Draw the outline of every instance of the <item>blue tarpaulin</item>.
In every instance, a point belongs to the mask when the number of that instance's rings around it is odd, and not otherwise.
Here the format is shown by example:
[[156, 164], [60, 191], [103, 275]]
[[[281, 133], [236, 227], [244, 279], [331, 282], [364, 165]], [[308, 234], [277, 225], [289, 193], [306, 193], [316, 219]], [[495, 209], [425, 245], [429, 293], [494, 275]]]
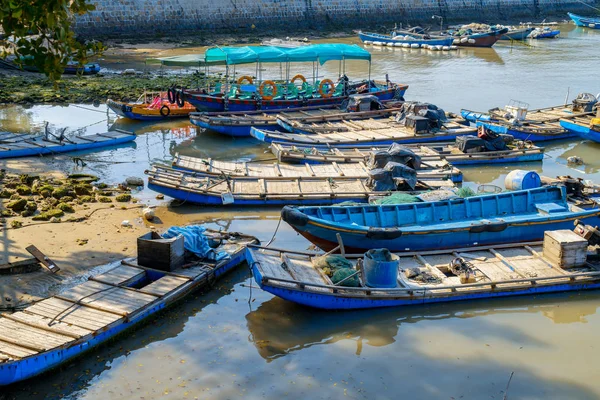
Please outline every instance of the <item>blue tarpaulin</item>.
[[206, 228], [200, 225], [191, 225], [182, 227], [174, 226], [170, 228], [162, 234], [163, 238], [168, 239], [176, 237], [180, 235], [184, 236], [184, 248], [199, 257], [212, 259], [217, 261], [227, 257], [229, 253], [223, 252], [217, 252], [209, 246], [208, 238], [204, 234]]

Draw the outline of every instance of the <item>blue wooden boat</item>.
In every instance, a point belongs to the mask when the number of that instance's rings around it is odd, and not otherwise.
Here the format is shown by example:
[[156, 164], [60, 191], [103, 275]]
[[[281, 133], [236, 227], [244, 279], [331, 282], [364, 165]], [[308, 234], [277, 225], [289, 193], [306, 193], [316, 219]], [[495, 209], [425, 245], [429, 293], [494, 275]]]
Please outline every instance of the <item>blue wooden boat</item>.
[[264, 80], [255, 84], [252, 77], [242, 76], [233, 85], [230, 81], [229, 68], [244, 64], [257, 64], [259, 69], [263, 63], [271, 63], [286, 64], [286, 70], [290, 71], [290, 64], [296, 62], [312, 62], [314, 66], [313, 77], [319, 76], [318, 66], [328, 61], [339, 61], [341, 69], [345, 69], [345, 60], [363, 60], [371, 63], [371, 54], [357, 45], [337, 44], [319, 44], [293, 48], [284, 48], [271, 46], [217, 47], [208, 49], [205, 54], [206, 77], [210, 65], [226, 65], [225, 83], [199, 90], [177, 90], [176, 95], [178, 102], [188, 101], [200, 111], [243, 111], [280, 109], [341, 104], [350, 94], [363, 93], [371, 94], [382, 100], [401, 99], [409, 86], [395, 84], [388, 81], [383, 82], [372, 80], [370, 76], [366, 80], [350, 81], [345, 75], [336, 83], [329, 79], [318, 80], [314, 79], [310, 82], [300, 73], [288, 81]]
[[453, 39], [453, 44], [462, 47], [479, 47], [488, 48], [493, 46], [504, 34], [508, 32], [508, 28], [499, 28], [497, 29], [493, 28], [483, 32], [474, 32], [471, 30], [467, 30], [465, 34], [460, 31], [449, 31], [448, 34], [450, 34]]
[[579, 135], [581, 138], [594, 141], [595, 142], [600, 143], [600, 118], [592, 118], [590, 119], [579, 118], [575, 119], [561, 119], [560, 122], [561, 126], [567, 130], [575, 135]]
[[393, 32], [389, 35], [359, 31], [358, 35], [361, 41], [367, 44], [372, 44], [375, 42], [386, 43], [387, 45], [398, 46], [407, 45], [412, 47], [433, 46], [452, 46], [453, 42], [453, 38], [447, 37], [429, 37], [425, 35], [419, 35], [404, 33]]
[[[488, 151], [473, 153], [462, 153], [455, 144], [451, 142], [436, 144], [409, 144], [404, 146], [415, 152], [424, 161], [428, 162], [443, 160], [448, 162], [452, 165], [483, 165], [522, 162], [541, 161], [544, 156], [544, 149], [536, 146], [530, 145], [519, 147], [510, 145], [508, 150]], [[342, 148], [322, 146], [300, 146], [272, 143], [270, 147], [272, 152], [277, 158], [279, 162], [305, 164], [338, 163], [359, 162], [367, 160], [372, 152], [387, 150], [389, 146], [357, 146], [350, 148]]]
[[[396, 254], [398, 265], [392, 264], [389, 269], [390, 284], [383, 285], [369, 281], [374, 275], [374, 270], [367, 267], [362, 255], [347, 255], [341, 245], [339, 249], [349, 266], [344, 276], [352, 276], [345, 282], [339, 281], [334, 285], [335, 274], [330, 277], [332, 268], [322, 269], [331, 260], [340, 264], [339, 255], [319, 254], [254, 246], [248, 246], [247, 257], [255, 280], [262, 289], [280, 298], [306, 306], [329, 310], [362, 309], [381, 307], [404, 306], [515, 296], [596, 289], [600, 288], [600, 265], [596, 259], [585, 257], [585, 250], [589, 244], [598, 244], [596, 235], [588, 241], [575, 232], [567, 230], [546, 232], [549, 237], [576, 244], [583, 255], [576, 265], [554, 259], [544, 251], [546, 246], [551, 249], [551, 243], [533, 242], [491, 246], [478, 246], [449, 250], [434, 250]], [[580, 225], [577, 229], [588, 230]], [[392, 274], [396, 275], [393, 283]]]
[[3, 314], [0, 318], [0, 387], [28, 379], [62, 365], [131, 328], [186, 296], [198, 288], [203, 287], [245, 261], [245, 245], [259, 242], [250, 236], [206, 230], [209, 236], [223, 242], [215, 249], [228, 255], [217, 261], [205, 259], [187, 267], [167, 272], [140, 265], [133, 261], [126, 261], [103, 268], [101, 273], [93, 276], [83, 283], [12, 314]]
[[99, 73], [101, 68], [98, 63], [87, 63], [82, 65], [77, 62], [73, 61], [68, 63], [65, 67], [64, 74], [69, 74], [76, 75], [74, 74], [93, 75]]
[[522, 41], [528, 38], [528, 37], [535, 28], [531, 27], [522, 27], [524, 28], [519, 28], [510, 30], [506, 33], [500, 37], [500, 40], [505, 40]]
[[148, 188], [180, 201], [204, 205], [227, 206], [270, 206], [293, 205], [321, 205], [336, 204], [348, 201], [357, 202], [368, 202], [370, 198], [389, 195], [393, 193], [401, 192], [417, 194], [437, 188], [454, 188], [454, 183], [449, 179], [423, 179], [419, 176], [414, 189], [403, 184], [394, 191], [374, 191], [367, 187], [367, 178], [345, 177], [332, 178], [328, 177], [289, 178], [281, 177], [231, 177], [226, 172], [216, 176], [206, 175], [199, 173], [155, 166], [150, 170], [144, 171], [148, 178]]
[[9, 134], [0, 136], [0, 159], [33, 156], [45, 155], [110, 147], [135, 140], [136, 135], [130, 132], [116, 130], [102, 133], [87, 135], [78, 135], [60, 138], [55, 136], [49, 135], [45, 137], [41, 135], [34, 136], [28, 135]]
[[346, 247], [358, 251], [376, 248], [385, 248], [395, 251], [415, 251], [432, 249], [447, 249], [481, 245], [492, 245], [522, 241], [540, 240], [546, 230], [569, 228], [577, 218], [595, 226], [600, 223], [600, 208], [583, 209], [567, 200], [567, 192], [564, 186], [551, 186], [534, 189], [443, 201], [393, 205], [370, 205], [350, 207], [303, 207], [297, 208], [285, 207], [282, 211], [282, 219], [310, 241], [328, 251], [337, 244], [336, 234], [340, 235]]
[[529, 38], [534, 39], [544, 39], [555, 38], [559, 36], [561, 32], [560, 30], [554, 30], [548, 27], [543, 27], [541, 28], [535, 28], [533, 32], [529, 35]]
[[600, 29], [600, 18], [598, 17], [586, 17], [578, 15], [572, 13], [568, 13], [569, 16], [574, 22], [577, 26], [586, 27], [594, 29]]

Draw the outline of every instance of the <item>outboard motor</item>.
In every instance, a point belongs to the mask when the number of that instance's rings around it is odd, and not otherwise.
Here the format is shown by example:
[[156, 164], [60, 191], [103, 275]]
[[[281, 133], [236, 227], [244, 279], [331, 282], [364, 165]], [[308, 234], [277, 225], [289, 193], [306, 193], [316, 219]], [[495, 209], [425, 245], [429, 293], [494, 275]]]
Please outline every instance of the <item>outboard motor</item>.
[[588, 241], [589, 246], [595, 246], [600, 245], [600, 232], [597, 227], [593, 227], [585, 224], [578, 220], [574, 220], [575, 227], [574, 232], [580, 236]]
[[582, 113], [587, 112], [592, 112], [598, 100], [593, 94], [589, 93], [580, 93], [573, 101], [573, 111]]

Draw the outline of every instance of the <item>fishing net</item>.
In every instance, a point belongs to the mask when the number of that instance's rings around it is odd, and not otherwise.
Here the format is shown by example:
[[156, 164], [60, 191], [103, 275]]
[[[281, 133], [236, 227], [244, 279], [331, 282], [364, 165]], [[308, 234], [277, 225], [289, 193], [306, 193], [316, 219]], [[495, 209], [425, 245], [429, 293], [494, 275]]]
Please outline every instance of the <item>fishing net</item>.
[[475, 196], [476, 194], [471, 188], [467, 187], [462, 187], [457, 190], [456, 193], [459, 197], [464, 198]]
[[354, 269], [347, 268], [343, 268], [334, 272], [332, 278], [331, 276], [332, 283], [337, 284], [345, 279], [345, 281], [339, 286], [352, 287], [360, 287], [360, 283], [357, 275], [354, 276], [348, 279], [347, 278], [356, 273]]
[[375, 200], [371, 203], [378, 205], [384, 205], [403, 204], [407, 203], [420, 202], [420, 200], [415, 196], [409, 194], [403, 193], [397, 192], [399, 193], [394, 193], [388, 196]]
[[317, 257], [313, 259], [313, 265], [316, 267], [321, 269], [327, 275], [331, 277], [337, 270], [342, 269], [353, 269], [353, 265], [344, 257], [340, 255], [329, 255]]

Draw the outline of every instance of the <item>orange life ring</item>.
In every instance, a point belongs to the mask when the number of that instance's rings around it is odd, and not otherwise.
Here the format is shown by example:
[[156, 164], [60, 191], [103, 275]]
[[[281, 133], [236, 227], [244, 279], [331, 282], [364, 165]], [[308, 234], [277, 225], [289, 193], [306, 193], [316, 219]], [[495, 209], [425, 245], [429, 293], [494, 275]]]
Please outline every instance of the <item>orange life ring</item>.
[[237, 83], [241, 85], [244, 81], [246, 81], [251, 85], [253, 84], [253, 80], [252, 77], [248, 76], [240, 76], [242, 77], [238, 78]]
[[[318, 91], [321, 95], [321, 96], [325, 98], [329, 98], [333, 96], [335, 89], [334, 83], [332, 80], [328, 79], [324, 79], [319, 85], [319, 87]], [[324, 85], [328, 85], [330, 88], [329, 92], [324, 91]]]
[[301, 74], [297, 74], [292, 78], [291, 83], [295, 83], [295, 81], [299, 79], [301, 80], [303, 84], [307, 82], [306, 78]]
[[[275, 97], [277, 96], [278, 90], [276, 85], [274, 81], [268, 80], [266, 81], [265, 81], [260, 85], [259, 92], [263, 100], [271, 100]], [[266, 95], [264, 94], [265, 88], [269, 85], [272, 89], [272, 95]]]

